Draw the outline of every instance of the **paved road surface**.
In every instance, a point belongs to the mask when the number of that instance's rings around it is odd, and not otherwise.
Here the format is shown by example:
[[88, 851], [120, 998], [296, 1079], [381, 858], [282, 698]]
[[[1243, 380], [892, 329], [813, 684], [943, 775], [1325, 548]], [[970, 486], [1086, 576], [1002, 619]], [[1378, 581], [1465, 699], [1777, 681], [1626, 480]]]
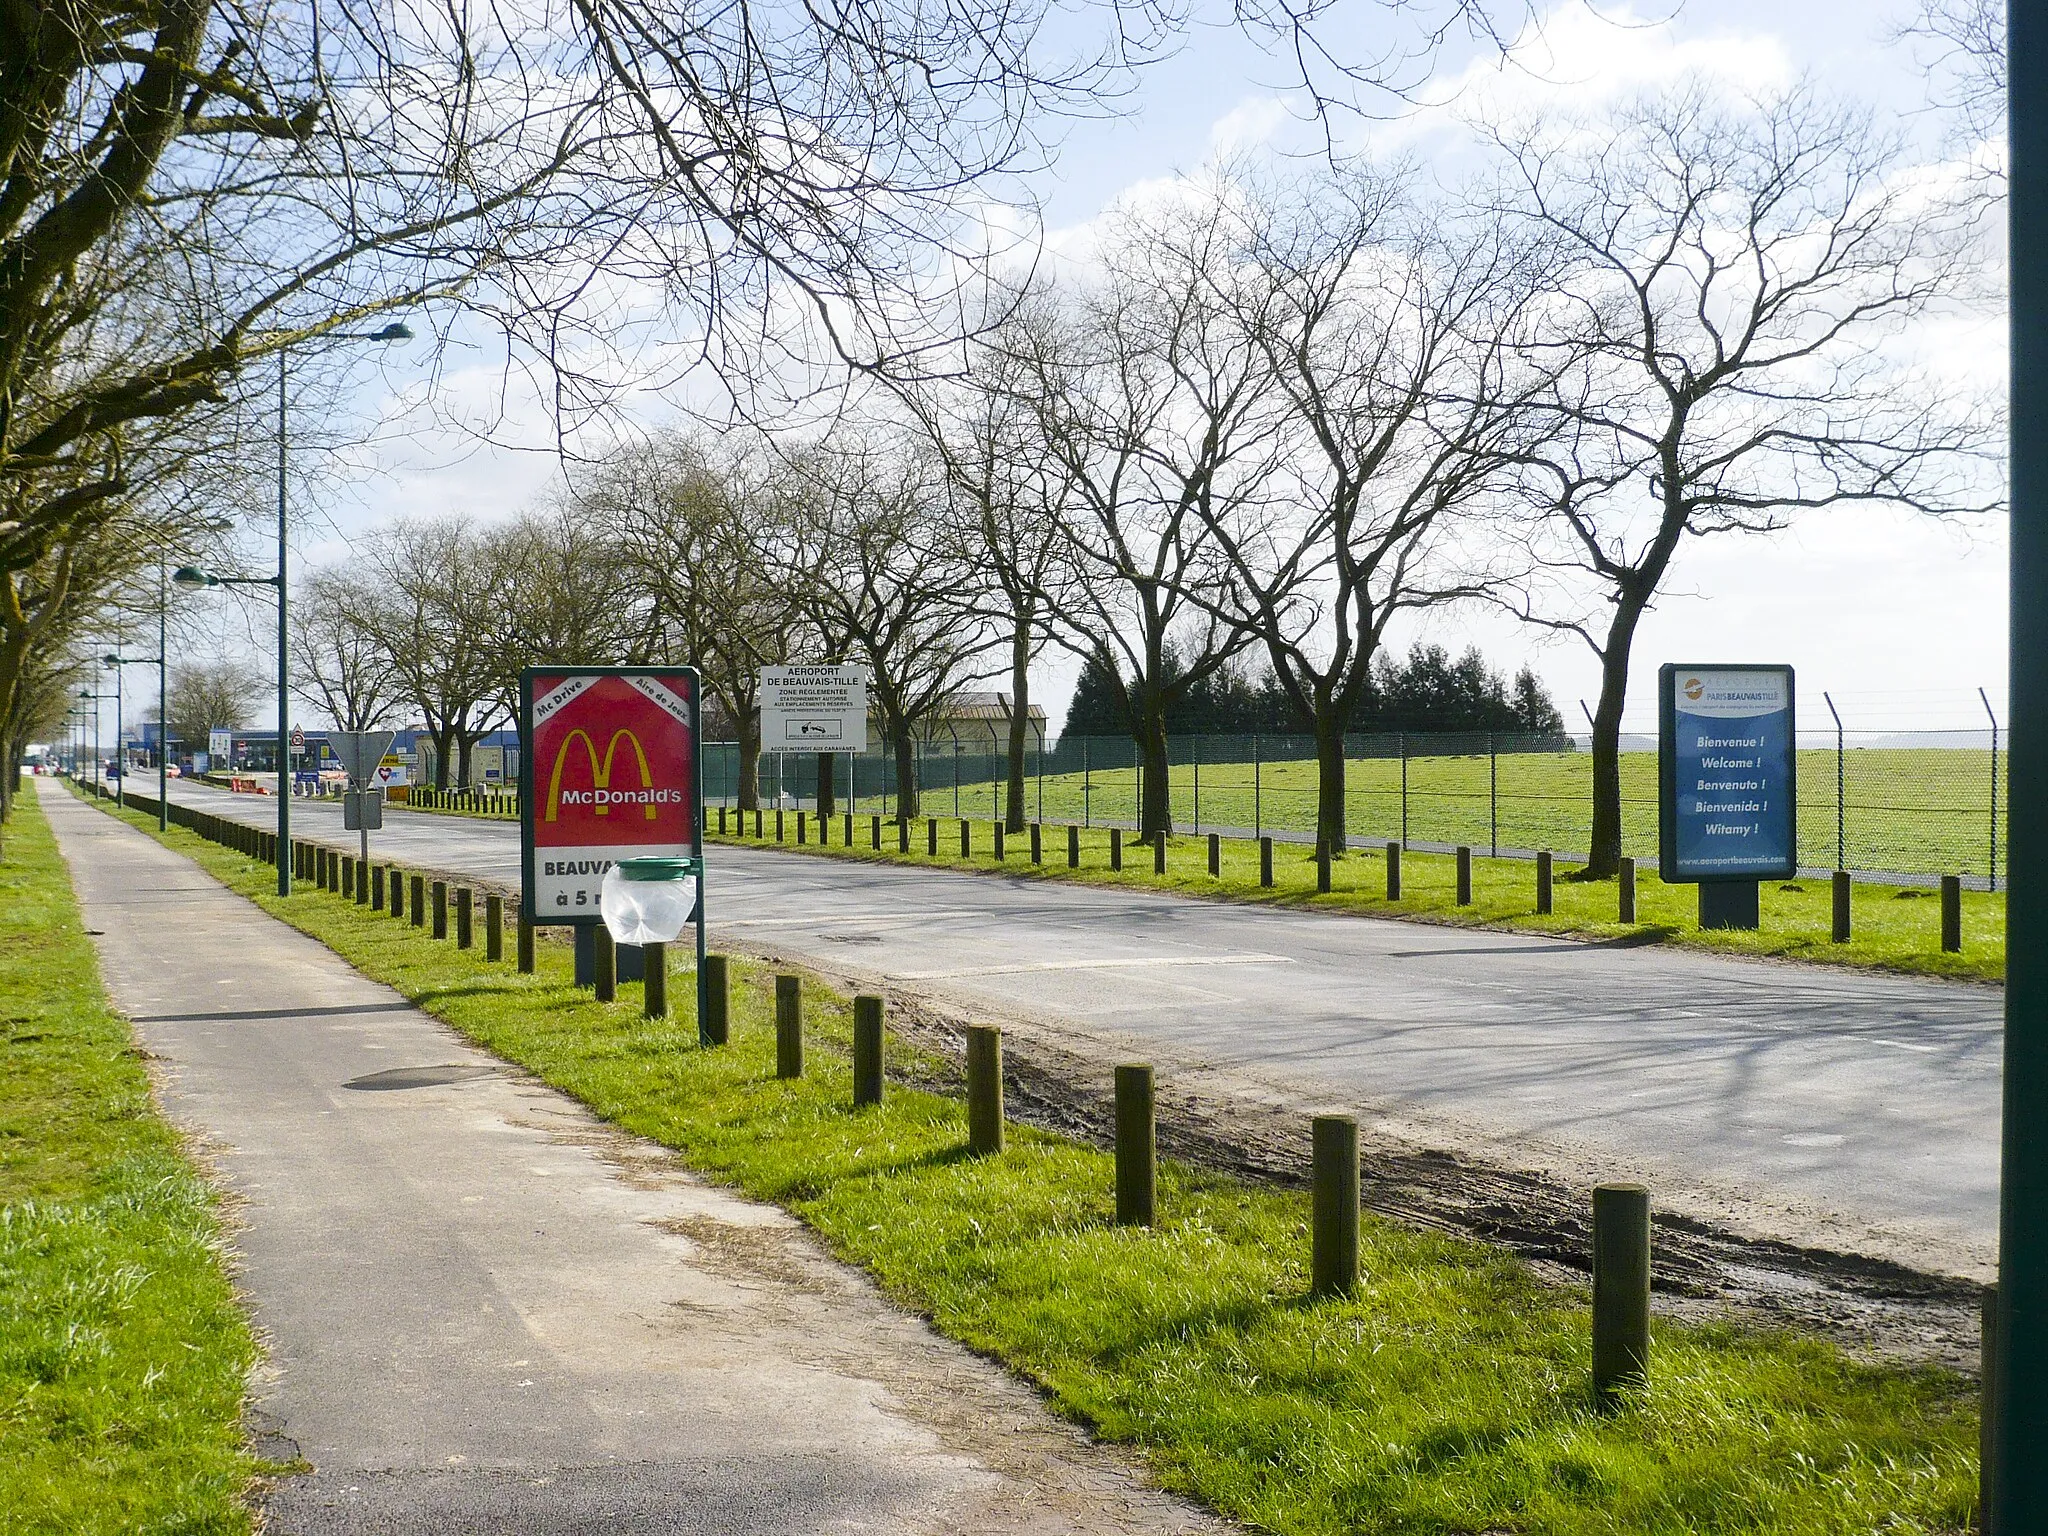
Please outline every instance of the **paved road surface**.
[[[1794, 1240], [1824, 1243], [1983, 1276], [1995, 1258], [2001, 992], [1993, 988], [1352, 917], [1267, 910], [1144, 892], [897, 868], [719, 845], [710, 856], [713, 932], [741, 949], [751, 945], [946, 998], [1096, 1033], [1162, 1063], [1238, 1069], [1305, 1101], [1360, 1108], [1392, 1133], [1579, 1177], [1648, 1177], [1666, 1202]], [[518, 884], [517, 825], [393, 811], [375, 846], [389, 856]], [[173, 794], [260, 823], [275, 819], [272, 803], [183, 784]], [[299, 802], [297, 830], [343, 845], [336, 807]]]
[[691, 1179], [662, 1149], [606, 1128], [567, 1099], [503, 1065], [139, 833], [38, 779], [97, 942], [109, 989], [161, 1066], [168, 1112], [205, 1146], [236, 1201], [238, 1276], [268, 1347], [254, 1399], [269, 1455], [302, 1454], [316, 1470], [284, 1480], [265, 1505], [273, 1536], [410, 1536], [689, 1533], [784, 1536], [824, 1532], [946, 1533], [1219, 1532], [1221, 1524], [1136, 1484], [1120, 1462], [1050, 1416], [1030, 1391], [886, 1305], [858, 1276], [822, 1256], [789, 1217]]

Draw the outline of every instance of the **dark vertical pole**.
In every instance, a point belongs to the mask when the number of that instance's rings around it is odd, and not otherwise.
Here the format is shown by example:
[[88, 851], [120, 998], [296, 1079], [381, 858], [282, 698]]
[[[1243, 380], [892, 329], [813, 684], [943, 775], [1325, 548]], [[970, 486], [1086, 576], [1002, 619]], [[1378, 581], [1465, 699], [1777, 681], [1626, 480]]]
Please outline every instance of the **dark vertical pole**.
[[1122, 871], [1122, 834], [1120, 828], [1112, 827], [1109, 834], [1110, 838], [1110, 866], [1113, 871]]
[[873, 995], [857, 995], [853, 1004], [853, 1102], [856, 1107], [881, 1104], [883, 1091], [883, 999]]
[[643, 1015], [650, 1019], [662, 1019], [668, 1016], [667, 990], [666, 945], [660, 941], [642, 944], [643, 986]]
[[1635, 862], [1632, 857], [1623, 857], [1620, 861], [1618, 877], [1618, 922], [1632, 924], [1636, 921], [1636, 897]]
[[474, 899], [472, 889], [466, 886], [455, 889], [455, 913], [456, 947], [465, 950], [473, 948], [473, 925]]
[[1080, 860], [1080, 825], [1069, 823], [1067, 829], [1067, 867], [1078, 868]]
[[168, 811], [167, 664], [167, 557], [159, 556], [159, 621], [158, 672], [159, 681], [157, 754], [159, 771], [158, 822], [160, 831], [167, 830], [169, 824]]
[[588, 925], [590, 934], [593, 963], [593, 988], [596, 1001], [609, 1004], [615, 1000], [616, 982], [616, 950], [609, 929], [601, 924]]
[[1999, 749], [1999, 722], [1989, 703], [1987, 692], [1980, 685], [1978, 692], [1991, 724], [1990, 783], [1989, 874], [1989, 889], [1995, 893], [1998, 888], [1998, 827], [1999, 793], [1998, 757]]
[[503, 915], [504, 899], [500, 893], [488, 893], [485, 901], [486, 959], [491, 962], [502, 962], [503, 942]]
[[1472, 879], [1472, 851], [1469, 846], [1461, 845], [1456, 848], [1455, 858], [1456, 886], [1456, 904], [1460, 906], [1470, 906], [1473, 900]]
[[1389, 841], [1386, 845], [1386, 900], [1391, 901], [1400, 901], [1402, 893], [1402, 843]]
[[1262, 813], [1262, 768], [1259, 736], [1255, 733], [1252, 738], [1254, 777], [1254, 836], [1263, 836]]
[[1498, 758], [1495, 732], [1488, 731], [1489, 765], [1490, 852], [1492, 857], [1499, 857], [1498, 816]]
[[1834, 720], [1837, 736], [1837, 852], [1836, 869], [1846, 869], [1845, 842], [1845, 747], [1843, 724], [1828, 692], [1824, 691], [1823, 698]]
[[536, 966], [535, 941], [535, 925], [524, 911], [522, 902], [522, 909], [518, 919], [517, 929], [516, 960], [519, 974], [533, 974]]
[[970, 1151], [979, 1154], [1000, 1154], [1004, 1149], [1004, 1129], [1001, 1030], [995, 1026], [969, 1025], [966, 1034], [966, 1069], [968, 1104], [968, 1143]]
[[277, 784], [278, 894], [282, 897], [291, 895], [292, 875], [290, 817], [291, 790], [289, 752], [289, 680], [287, 434], [287, 349], [281, 345], [278, 355], [277, 565], [276, 592], [278, 614], [277, 647], [278, 726], [277, 735]]
[[2048, 1026], [2048, 907], [2041, 873], [2048, 868], [2048, 603], [2039, 599], [2048, 586], [2048, 9], [2031, 0], [2010, 6], [2007, 44], [2009, 140], [2010, 394], [2010, 776], [1999, 1298], [1995, 1370], [2001, 1396], [1994, 1433], [1996, 1478], [1992, 1523], [2001, 1534], [2048, 1530], [2048, 1412], [2048, 1218]]
[[1360, 1189], [1357, 1120], [1348, 1116], [1316, 1116], [1312, 1122], [1312, 1295], [1346, 1295], [1354, 1289], [1358, 1278]]
[[1612, 1406], [1625, 1386], [1645, 1383], [1648, 1369], [1651, 1238], [1648, 1193], [1642, 1185], [1618, 1184], [1595, 1187], [1593, 1198], [1593, 1384], [1596, 1397], [1604, 1404]]
[[1273, 884], [1273, 841], [1270, 836], [1261, 834], [1258, 838], [1260, 865], [1260, 884], [1262, 888], [1270, 888]]
[[803, 1050], [801, 984], [797, 975], [784, 973], [775, 977], [775, 1010], [777, 1077], [785, 1079], [801, 1078], [804, 1069]]
[[1156, 1202], [1156, 1118], [1153, 1068], [1148, 1064], [1117, 1065], [1114, 1076], [1115, 1118], [1115, 1187], [1116, 1221], [1122, 1225], [1152, 1226]]
[[432, 915], [432, 937], [437, 940], [445, 940], [448, 936], [448, 884], [443, 880], [434, 880], [431, 887]]
[[1409, 774], [1405, 732], [1398, 734], [1397, 741], [1400, 758], [1401, 780], [1401, 829], [1400, 842], [1404, 847], [1409, 838]]
[[1961, 894], [1960, 877], [1953, 875], [1943, 875], [1940, 882], [1940, 914], [1941, 948], [1944, 953], [1959, 953], [1962, 945], [1961, 924]]
[[1831, 937], [1834, 943], [1845, 943], [1850, 940], [1852, 915], [1851, 902], [1851, 883], [1849, 873], [1845, 870], [1838, 869], [1832, 873], [1832, 914]]
[[1539, 915], [1552, 914], [1554, 904], [1553, 889], [1553, 855], [1547, 850], [1538, 852], [1536, 862], [1536, 909]]
[[1212, 831], [1208, 836], [1208, 872], [1211, 877], [1220, 877], [1220, 835]]
[[722, 954], [705, 954], [700, 960], [700, 1045], [721, 1046], [727, 1044], [729, 1033], [728, 958]]

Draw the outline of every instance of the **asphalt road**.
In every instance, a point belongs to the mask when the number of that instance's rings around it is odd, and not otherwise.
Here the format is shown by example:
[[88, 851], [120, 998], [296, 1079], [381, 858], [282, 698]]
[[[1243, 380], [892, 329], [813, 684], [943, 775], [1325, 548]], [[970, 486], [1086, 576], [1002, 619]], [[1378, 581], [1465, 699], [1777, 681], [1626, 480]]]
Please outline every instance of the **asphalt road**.
[[312, 1465], [262, 1491], [263, 1528], [275, 1536], [808, 1536], [815, 1532], [1000, 1533], [1004, 1536], [1193, 1536], [1223, 1524], [1141, 1484], [1125, 1458], [1051, 1415], [1031, 1389], [889, 1305], [860, 1275], [826, 1258], [793, 1218], [695, 1179], [663, 1149], [606, 1126], [565, 1096], [506, 1066], [148, 838], [39, 779], [112, 995], [152, 1057], [167, 1112], [207, 1153], [210, 1174], [231, 1191], [237, 1288], [250, 1300], [266, 1353], [252, 1387], [252, 1427], [263, 1455]]
[[[720, 844], [710, 854], [708, 890], [713, 934], [739, 949], [766, 949], [966, 1006], [1056, 1023], [1161, 1065], [1231, 1071], [1305, 1104], [1356, 1109], [1382, 1133], [1578, 1179], [1633, 1177], [1651, 1182], [1661, 1203], [1758, 1232], [1983, 1277], [1995, 1260], [2001, 994], [1996, 988], [1364, 918], [1281, 911], [1039, 880], [931, 872]], [[518, 885], [517, 825], [392, 811], [373, 848], [384, 856]], [[173, 795], [262, 824], [275, 819], [273, 803], [182, 784]], [[298, 832], [352, 848], [333, 804], [296, 803]]]

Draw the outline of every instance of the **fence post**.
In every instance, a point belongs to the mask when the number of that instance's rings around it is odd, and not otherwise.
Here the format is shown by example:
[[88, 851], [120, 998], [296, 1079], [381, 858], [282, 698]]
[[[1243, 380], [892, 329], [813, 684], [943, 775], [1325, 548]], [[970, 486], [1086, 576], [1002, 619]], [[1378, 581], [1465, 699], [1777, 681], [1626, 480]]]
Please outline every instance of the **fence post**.
[[617, 972], [615, 946], [608, 928], [601, 923], [592, 926], [593, 987], [596, 1000], [603, 1003], [615, 1001]]
[[969, 1025], [966, 1036], [966, 1069], [968, 1104], [969, 1151], [978, 1154], [1000, 1154], [1004, 1148], [1001, 1030], [995, 1026]]
[[1648, 1382], [1651, 1269], [1651, 1237], [1648, 1192], [1641, 1184], [1611, 1184], [1596, 1187], [1593, 1194], [1593, 1387], [1601, 1406], [1614, 1407], [1624, 1386]]
[[524, 912], [523, 901], [517, 924], [516, 949], [517, 969], [520, 974], [533, 974], [535, 970], [535, 924]]
[[1259, 736], [1255, 732], [1252, 737], [1252, 744], [1254, 775], [1254, 837], [1263, 836], [1262, 811], [1262, 768]]
[[1323, 1115], [1312, 1119], [1312, 1296], [1348, 1295], [1355, 1287], [1358, 1277], [1360, 1189], [1357, 1121], [1351, 1116]]
[[1488, 731], [1489, 779], [1490, 845], [1490, 857], [1499, 858], [1498, 818], [1498, 758], [1496, 732]]
[[666, 944], [656, 941], [642, 944], [643, 978], [643, 1016], [650, 1019], [665, 1019], [669, 1013], [666, 992]]
[[488, 893], [485, 899], [486, 959], [491, 962], [502, 962], [503, 940], [503, 896], [498, 893]]
[[1960, 877], [1953, 875], [1941, 876], [1940, 902], [1941, 949], [1947, 953], [1959, 953], [1962, 947], [1961, 926], [1961, 894]]
[[883, 1096], [883, 1001], [878, 995], [856, 995], [853, 1001], [853, 1102], [856, 1107], [880, 1104]]
[[1262, 888], [1270, 888], [1273, 884], [1273, 839], [1268, 835], [1261, 834], [1258, 838], [1260, 863], [1260, 884]]
[[1850, 941], [1852, 912], [1850, 874], [1845, 870], [1837, 869], [1832, 876], [1832, 925], [1831, 938], [1834, 943], [1846, 943]]
[[1156, 1118], [1153, 1067], [1143, 1064], [1117, 1065], [1114, 1074], [1115, 1122], [1115, 1191], [1117, 1224], [1150, 1227], [1154, 1223], [1156, 1200]]
[[1399, 841], [1404, 847], [1409, 838], [1409, 774], [1405, 732], [1397, 733], [1397, 747], [1400, 758], [1401, 788], [1401, 832]]
[[1472, 851], [1469, 846], [1459, 845], [1456, 849], [1456, 905], [1467, 906], [1472, 905]]
[[473, 947], [473, 891], [465, 885], [456, 889], [455, 899], [456, 947], [464, 951]]
[[1539, 915], [1550, 915], [1553, 910], [1553, 855], [1549, 850], [1538, 851], [1536, 858], [1536, 910]]
[[1386, 843], [1386, 899], [1391, 902], [1400, 900], [1402, 893], [1402, 844], [1396, 840]]
[[804, 1050], [800, 977], [781, 972], [775, 977], [776, 1074], [779, 1079], [801, 1079], [804, 1069]]
[[1618, 922], [1632, 924], [1636, 922], [1636, 881], [1635, 860], [1631, 857], [1623, 857], [1620, 861], [1618, 876]]
[[729, 1019], [728, 959], [723, 953], [709, 953], [704, 956], [702, 986], [702, 1018], [700, 1022], [700, 1046], [724, 1046], [728, 1041]]

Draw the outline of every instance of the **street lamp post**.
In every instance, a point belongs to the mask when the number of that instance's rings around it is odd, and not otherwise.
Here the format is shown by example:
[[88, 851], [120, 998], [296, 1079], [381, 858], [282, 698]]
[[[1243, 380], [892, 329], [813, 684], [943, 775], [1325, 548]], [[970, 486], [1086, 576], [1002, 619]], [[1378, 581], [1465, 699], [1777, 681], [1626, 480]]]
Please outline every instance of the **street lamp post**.
[[[198, 567], [182, 567], [171, 576], [172, 583], [185, 590], [234, 585], [264, 585], [274, 587], [277, 604], [277, 684], [278, 706], [277, 753], [277, 894], [291, 895], [290, 787], [288, 780], [290, 729], [288, 599], [288, 441], [287, 364], [288, 346], [278, 350], [277, 569], [275, 576], [259, 577], [220, 576]], [[390, 342], [411, 339], [412, 331], [400, 321], [373, 332], [326, 332], [323, 338]]]
[[78, 696], [81, 701], [89, 701], [91, 722], [91, 746], [93, 761], [93, 783], [96, 795], [101, 787], [100, 726], [100, 705], [108, 696], [92, 688], [80, 689]]
[[[162, 719], [164, 692], [162, 677], [165, 659], [162, 643], [164, 637], [160, 615], [160, 651], [155, 657], [124, 657], [117, 653], [109, 653], [102, 658], [103, 664], [114, 671], [117, 685], [117, 745], [120, 738], [123, 709], [119, 701], [122, 690], [122, 668], [127, 665], [155, 665], [159, 670], [159, 814], [160, 830], [167, 826], [167, 807], [165, 803], [167, 776], [162, 736], [166, 727]], [[128, 767], [124, 754], [121, 782], [117, 786], [117, 802], [125, 806], [125, 784]]]

